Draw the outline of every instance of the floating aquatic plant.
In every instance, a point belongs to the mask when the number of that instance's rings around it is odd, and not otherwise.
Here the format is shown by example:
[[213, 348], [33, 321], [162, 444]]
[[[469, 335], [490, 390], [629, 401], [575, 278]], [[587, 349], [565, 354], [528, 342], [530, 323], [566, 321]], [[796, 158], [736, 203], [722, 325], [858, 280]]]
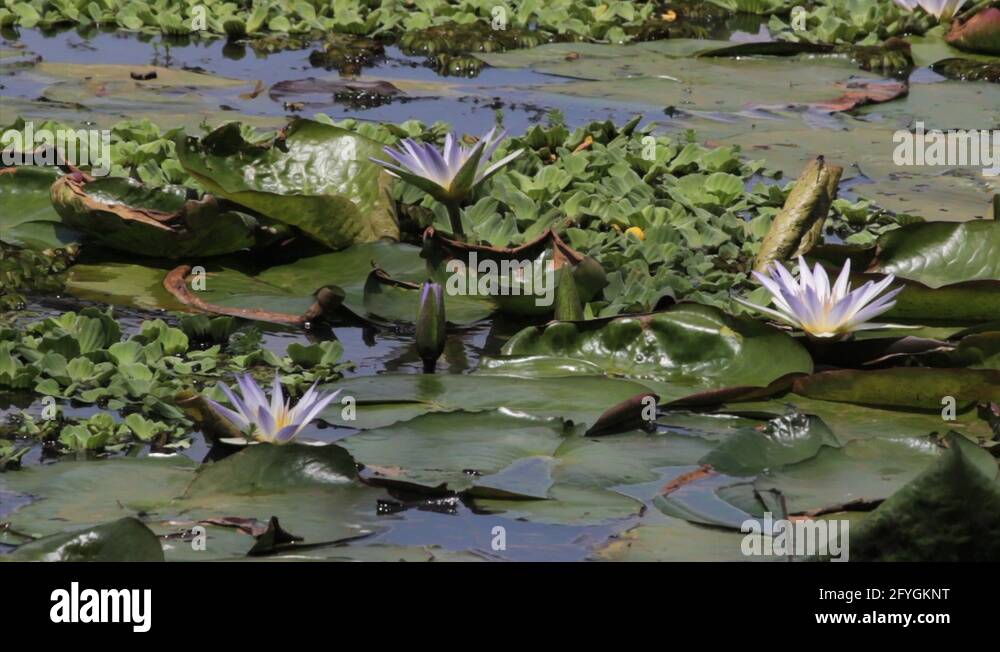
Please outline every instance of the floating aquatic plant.
[[231, 410], [208, 398], [211, 406], [257, 441], [279, 444], [286, 443], [293, 439], [339, 394], [339, 390], [328, 394], [317, 393], [315, 384], [307, 390], [295, 406], [291, 407], [290, 400], [286, 400], [282, 392], [280, 374], [276, 374], [269, 402], [260, 386], [249, 374], [236, 376], [242, 399], [236, 395], [225, 383], [219, 383], [222, 389], [236, 410]]
[[889, 274], [879, 282], [870, 281], [851, 292], [850, 285], [850, 260], [848, 259], [832, 288], [826, 270], [817, 263], [811, 272], [801, 255], [799, 261], [799, 278], [795, 279], [780, 262], [774, 262], [769, 269], [769, 276], [756, 272], [752, 273], [771, 294], [775, 309], [768, 308], [737, 298], [737, 302], [804, 331], [812, 337], [821, 338], [841, 337], [854, 331], [881, 328], [886, 325], [867, 321], [890, 310], [896, 303], [892, 300], [903, 288], [897, 288], [879, 297], [894, 282], [894, 276]]
[[447, 206], [454, 235], [464, 235], [459, 208], [462, 202], [467, 199], [475, 188], [521, 154], [523, 150], [519, 149], [490, 166], [489, 161], [505, 134], [493, 128], [471, 147], [461, 144], [458, 137], [452, 134], [446, 136], [443, 151], [439, 152], [434, 146], [408, 138], [399, 143], [399, 149], [384, 147], [385, 153], [395, 159], [396, 163], [390, 163], [375, 159], [371, 159], [386, 168], [388, 172], [416, 186]]

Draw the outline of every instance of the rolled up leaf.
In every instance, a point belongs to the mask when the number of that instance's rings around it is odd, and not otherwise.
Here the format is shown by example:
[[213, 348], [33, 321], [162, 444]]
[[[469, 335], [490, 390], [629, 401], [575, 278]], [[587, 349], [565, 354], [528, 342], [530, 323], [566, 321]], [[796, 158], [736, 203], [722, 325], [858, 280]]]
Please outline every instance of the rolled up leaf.
[[772, 262], [788, 260], [805, 253], [820, 240], [824, 223], [831, 203], [836, 196], [837, 188], [843, 169], [839, 166], [827, 164], [821, 155], [808, 165], [797, 180], [782, 209], [775, 217], [755, 259], [754, 271], [764, 272]]
[[560, 321], [578, 321], [583, 319], [583, 310], [571, 268], [564, 266], [559, 270], [557, 284], [555, 290], [554, 313], [554, 319]]

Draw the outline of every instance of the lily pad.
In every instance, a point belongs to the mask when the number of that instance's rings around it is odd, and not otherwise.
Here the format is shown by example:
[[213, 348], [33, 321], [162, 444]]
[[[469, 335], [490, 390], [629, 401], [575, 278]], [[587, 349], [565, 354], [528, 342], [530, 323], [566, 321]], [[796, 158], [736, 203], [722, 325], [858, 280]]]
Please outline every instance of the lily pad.
[[839, 447], [840, 443], [826, 424], [818, 417], [794, 413], [773, 419], [760, 429], [746, 429], [726, 439], [704, 457], [700, 463], [710, 465], [719, 472], [735, 476], [752, 476], [771, 468], [777, 468], [813, 457], [824, 447]]
[[652, 522], [641, 524], [612, 539], [595, 551], [592, 558], [601, 561], [629, 562], [698, 561], [746, 561], [755, 559], [742, 555], [740, 545], [745, 535], [691, 523], [681, 519], [666, 517]]
[[842, 187], [859, 196], [876, 202], [885, 209], [933, 220], [963, 221], [992, 215], [990, 198], [1000, 190], [1000, 178], [983, 176], [981, 168], [972, 166], [898, 166], [892, 160], [899, 143], [893, 139], [898, 129], [912, 129], [916, 121], [924, 122], [926, 129], [982, 129], [982, 107], [1000, 105], [1000, 89], [996, 85], [943, 81], [931, 84], [912, 84], [908, 96], [895, 101], [858, 110], [858, 117], [840, 114], [819, 120], [811, 113], [793, 115], [773, 112], [725, 122], [704, 118], [684, 122], [710, 143], [740, 145], [747, 156], [766, 159], [768, 166], [782, 170], [787, 177], [795, 177], [821, 152], [830, 163], [843, 166], [846, 172]]
[[942, 453], [942, 449], [928, 439], [913, 438], [897, 439], [880, 438], [865, 440], [854, 440], [839, 448], [822, 448], [815, 457], [774, 471], [757, 479], [755, 485], [758, 492], [777, 491], [784, 499], [789, 514], [802, 514], [838, 506], [855, 501], [875, 502], [887, 498], [920, 474]]
[[889, 232], [879, 237], [877, 258], [869, 270], [888, 273], [920, 282], [932, 288], [971, 280], [989, 280], [1000, 281], [1000, 222], [989, 220], [959, 223], [935, 222], [911, 224]]
[[[190, 266], [174, 270], [169, 289], [179, 301], [198, 309], [221, 314], [237, 314], [245, 318], [296, 323], [317, 303], [316, 292], [323, 287], [335, 288], [343, 306], [360, 318], [414, 320], [416, 316], [416, 306], [409, 312], [411, 297], [408, 289], [381, 304], [372, 300], [373, 290], [365, 291], [370, 275], [375, 268], [403, 283], [416, 284], [428, 278], [427, 264], [420, 256], [420, 249], [411, 245], [383, 241], [355, 245], [342, 251], [305, 257], [293, 262], [258, 270], [225, 266], [207, 266], [204, 286], [193, 283]], [[445, 306], [449, 322], [461, 325], [480, 320], [491, 312], [489, 302], [445, 295]], [[369, 315], [369, 307], [383, 311], [381, 315]], [[285, 318], [268, 318], [265, 313], [281, 316]]]
[[[327, 544], [373, 533], [376, 528], [376, 505], [384, 493], [358, 484], [353, 459], [339, 446], [252, 445], [218, 462], [196, 467], [185, 457], [150, 459], [121, 458], [86, 462], [66, 462], [0, 475], [0, 490], [31, 495], [37, 499], [7, 516], [13, 531], [34, 536], [47, 535], [61, 536], [66, 529], [97, 524], [123, 515], [140, 516], [156, 534], [172, 537], [165, 545], [168, 559], [205, 560], [244, 555], [255, 543], [246, 535], [233, 536], [232, 529], [224, 524], [235, 518], [265, 523], [275, 515], [289, 531], [306, 539], [302, 545]], [[174, 537], [200, 523], [207, 529], [207, 543], [202, 551]], [[12, 536], [9, 543], [22, 542]]]
[[51, 535], [20, 546], [8, 556], [0, 556], [0, 560], [15, 561], [109, 562], [164, 562], [164, 554], [157, 536], [138, 520], [129, 516], [113, 522], [67, 533]]
[[502, 410], [507, 413], [543, 418], [559, 417], [580, 425], [592, 426], [607, 408], [646, 391], [642, 385], [627, 380], [596, 377], [529, 379], [474, 374], [470, 375], [437, 374], [433, 375], [383, 374], [374, 376], [348, 378], [325, 387], [330, 390], [336, 389], [356, 400], [356, 410], [345, 419], [344, 405], [336, 403], [322, 413], [323, 420], [340, 426], [364, 429], [378, 428], [431, 412], [480, 411]]
[[154, 513], [174, 498], [181, 495], [191, 479], [194, 466], [186, 457], [150, 459], [127, 458], [91, 461], [65, 461], [50, 465], [27, 467], [15, 474], [9, 473], [0, 475], [0, 489], [36, 497], [34, 501], [5, 517], [16, 531], [33, 536], [45, 536], [59, 534], [69, 528], [90, 527], [116, 519]]
[[66, 287], [68, 292], [80, 298], [114, 305], [129, 306], [155, 310], [159, 309], [177, 311], [185, 311], [186, 307], [181, 303], [164, 288], [163, 280], [170, 268], [160, 266], [142, 265], [121, 261], [107, 260], [100, 263], [80, 263], [71, 267], [67, 274]]
[[589, 322], [559, 322], [540, 327], [530, 327], [513, 336], [502, 349], [502, 354], [526, 356], [549, 355], [582, 360], [596, 364], [612, 375], [671, 382], [703, 388], [713, 388], [738, 385], [764, 386], [787, 373], [812, 371], [812, 361], [805, 349], [788, 335], [751, 319], [731, 317], [714, 308], [695, 304], [679, 304], [664, 312]]
[[[380, 491], [362, 486], [356, 480], [355, 466], [351, 456], [338, 446], [309, 446], [292, 443], [280, 446], [258, 444], [249, 446], [225, 459], [199, 468], [185, 493], [170, 505], [176, 515], [157, 524], [157, 531], [168, 532], [203, 523], [209, 534], [205, 552], [192, 551], [189, 546], [182, 545], [168, 551], [172, 559], [209, 559], [250, 553], [253, 547], [256, 554], [332, 544], [369, 535], [379, 529], [376, 521], [377, 503], [386, 496]], [[283, 527], [302, 540], [291, 545], [263, 546], [258, 538], [257, 546], [249, 537], [232, 537], [224, 523], [227, 516], [265, 524], [276, 516]]]
[[809, 397], [823, 400], [879, 406], [901, 407], [940, 412], [943, 397], [953, 397], [959, 410], [964, 410], [973, 402], [996, 400], [1000, 395], [1000, 371], [983, 369], [899, 368], [890, 368], [870, 371], [848, 370], [827, 371], [796, 379], [793, 384], [793, 392]]
[[[458, 412], [443, 414], [428, 414], [385, 428], [368, 431], [349, 437], [341, 442], [365, 468], [362, 473], [369, 482], [414, 491], [435, 493], [462, 492], [475, 498], [484, 508], [522, 513], [534, 513], [535, 505], [519, 504], [525, 501], [566, 501], [571, 509], [560, 516], [556, 505], [540, 505], [547, 521], [578, 517], [591, 523], [596, 515], [619, 518], [636, 513], [642, 504], [624, 499], [614, 488], [652, 481], [659, 477], [654, 468], [689, 463], [704, 454], [712, 446], [701, 439], [665, 433], [650, 434], [635, 432], [605, 437], [585, 437], [567, 432], [561, 420], [531, 418], [503, 412], [475, 413]], [[593, 509], [589, 517], [582, 514]]]
[[184, 258], [192, 256], [213, 256], [247, 249], [275, 238], [274, 228], [267, 232], [259, 220], [250, 214], [224, 206], [208, 195], [200, 200], [187, 200], [184, 187], [150, 188], [132, 179], [114, 178], [91, 179], [79, 174], [70, 174], [57, 179], [51, 190], [52, 203], [67, 225], [85, 234], [85, 238], [108, 248], [128, 253], [163, 258]]
[[732, 402], [722, 408], [725, 412], [768, 419], [795, 412], [817, 416], [829, 427], [838, 442], [844, 444], [853, 439], [923, 437], [933, 434], [943, 434], [949, 430], [956, 430], [970, 438], [989, 438], [991, 433], [988, 423], [978, 417], [975, 410], [956, 411], [955, 420], [942, 419], [940, 400], [939, 410], [922, 412], [900, 408], [896, 409], [820, 400], [794, 394], [788, 394], [780, 398], [763, 401]]
[[356, 477], [354, 462], [344, 450], [337, 446], [310, 446], [295, 444], [282, 445], [249, 445], [239, 452], [213, 464], [206, 465], [199, 468], [184, 495], [187, 500], [220, 493], [246, 495], [273, 493], [302, 488], [341, 486], [348, 484]]
[[212, 193], [252, 209], [270, 218], [296, 227], [318, 242], [336, 250], [357, 243], [372, 242], [384, 237], [399, 239], [399, 230], [389, 192], [391, 177], [369, 158], [380, 156], [380, 144], [345, 129], [307, 120], [296, 120], [270, 145], [255, 145], [244, 140], [238, 124], [232, 123], [219, 128], [200, 141], [190, 138], [177, 141], [178, 157], [184, 168]]
[[975, 61], [961, 58], [951, 58], [936, 62], [930, 68], [935, 72], [949, 79], [965, 81], [983, 81], [995, 83], [1000, 83], [1000, 63]]
[[[896, 298], [896, 305], [880, 318], [887, 321], [920, 324], [972, 324], [994, 321], [1000, 313], [1000, 281], [990, 280], [959, 282], [933, 289], [915, 281], [902, 280], [903, 290]], [[852, 284], [862, 283], [875, 277], [875, 275], [852, 275]]]
[[0, 168], [0, 242], [38, 250], [62, 248], [79, 241], [79, 234], [62, 223], [49, 198], [49, 189], [59, 176], [58, 170], [54, 168], [30, 167]]

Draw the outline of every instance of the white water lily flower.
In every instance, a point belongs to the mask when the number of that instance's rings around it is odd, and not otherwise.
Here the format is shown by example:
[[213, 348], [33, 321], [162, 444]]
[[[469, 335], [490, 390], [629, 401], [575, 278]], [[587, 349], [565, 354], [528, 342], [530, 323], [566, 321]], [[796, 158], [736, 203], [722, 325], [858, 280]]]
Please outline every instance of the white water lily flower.
[[461, 202], [473, 188], [497, 172], [506, 164], [520, 155], [524, 150], [517, 150], [490, 166], [489, 161], [505, 134], [493, 128], [473, 146], [468, 147], [460, 143], [458, 138], [450, 133], [446, 136], [443, 152], [439, 152], [433, 145], [406, 138], [399, 143], [399, 150], [387, 146], [383, 150], [397, 162], [390, 163], [375, 159], [371, 160], [381, 165], [392, 175], [399, 177], [423, 190], [442, 202]]
[[826, 271], [817, 263], [811, 272], [804, 259], [799, 256], [799, 279], [795, 279], [782, 264], [775, 262], [769, 270], [770, 277], [754, 271], [755, 276], [771, 294], [774, 310], [737, 298], [737, 302], [804, 331], [811, 336], [819, 338], [832, 338], [848, 334], [854, 331], [883, 328], [888, 325], [868, 322], [873, 318], [890, 310], [896, 303], [892, 300], [903, 288], [894, 289], [879, 297], [895, 280], [891, 273], [879, 282], [870, 281], [851, 292], [849, 282], [851, 260], [847, 260], [832, 288]]
[[317, 392], [315, 384], [309, 388], [294, 407], [283, 397], [279, 373], [275, 377], [270, 402], [250, 374], [236, 376], [242, 397], [238, 397], [226, 384], [219, 384], [236, 411], [232, 410], [210, 399], [206, 399], [219, 413], [259, 441], [280, 444], [289, 442], [307, 425], [339, 394], [340, 390], [325, 395]]
[[967, 0], [894, 0], [897, 4], [908, 11], [912, 12], [919, 6], [939, 20], [950, 20], [961, 8], [965, 4]]

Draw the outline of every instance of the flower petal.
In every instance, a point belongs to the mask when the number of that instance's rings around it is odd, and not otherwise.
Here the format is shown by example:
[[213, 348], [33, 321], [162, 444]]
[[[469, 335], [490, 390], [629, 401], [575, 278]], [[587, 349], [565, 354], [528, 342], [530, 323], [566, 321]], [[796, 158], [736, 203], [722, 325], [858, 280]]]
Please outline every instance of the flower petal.
[[732, 297], [736, 302], [744, 306], [771, 316], [778, 320], [793, 326], [800, 326], [800, 324], [789, 317], [779, 312], [742, 299], [738, 297]]
[[233, 411], [217, 402], [209, 398], [205, 397], [210, 406], [222, 416], [231, 422], [241, 430], [245, 430], [249, 427], [251, 422], [243, 415]]

